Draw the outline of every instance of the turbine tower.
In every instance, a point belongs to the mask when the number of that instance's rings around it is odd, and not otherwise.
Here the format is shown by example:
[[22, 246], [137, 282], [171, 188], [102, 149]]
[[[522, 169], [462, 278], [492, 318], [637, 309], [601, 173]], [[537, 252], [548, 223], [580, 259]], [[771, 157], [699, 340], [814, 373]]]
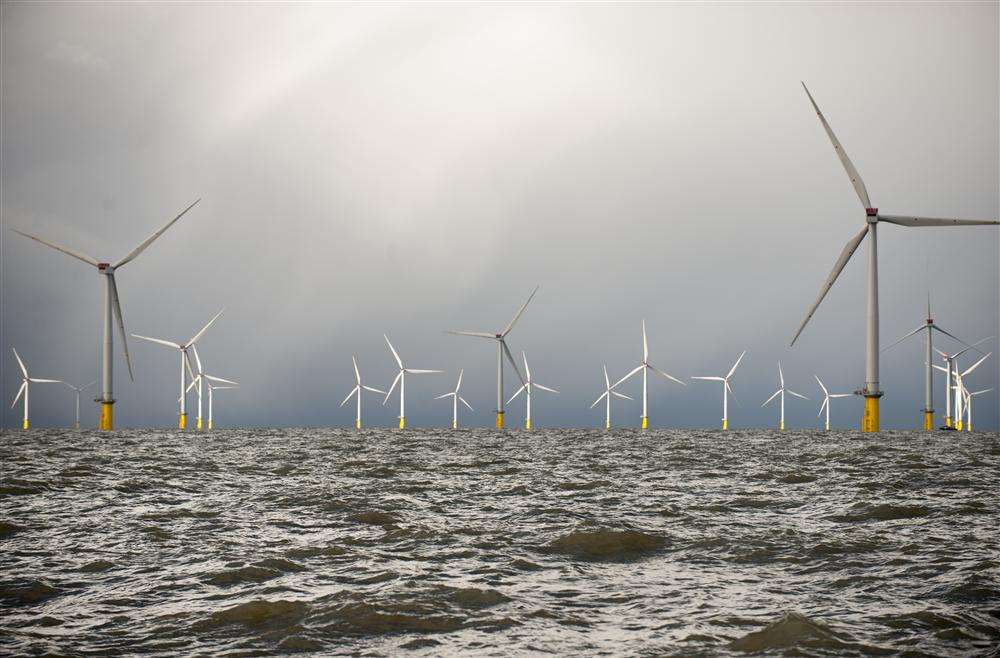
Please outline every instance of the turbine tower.
[[363, 384], [361, 378], [356, 359], [352, 354], [352, 360], [356, 377], [356, 385], [351, 391], [340, 405], [342, 407], [349, 401], [352, 396], [357, 395], [356, 416], [355, 428], [359, 431], [362, 427], [362, 414], [361, 410], [362, 404], [362, 391], [366, 391], [386, 395], [386, 392]]
[[525, 369], [525, 383], [514, 394], [507, 402], [508, 406], [522, 391], [526, 392], [526, 410], [525, 429], [532, 430], [531, 409], [531, 394], [534, 387], [550, 392], [558, 394], [560, 391], [533, 382], [525, 353], [522, 350], [522, 356]]
[[[211, 388], [212, 382], [234, 386], [239, 386], [237, 382], [210, 375], [204, 372], [196, 346], [192, 345], [191, 348], [195, 358], [196, 370], [196, 374], [192, 373], [192, 380], [185, 392], [189, 391], [192, 388], [196, 387], [198, 400], [197, 409], [196, 427], [199, 431], [203, 429], [202, 411], [203, 387], [206, 383], [209, 387], [209, 399], [211, 403]], [[210, 420], [208, 429], [212, 429], [212, 424]]]
[[945, 372], [946, 385], [945, 392], [946, 407], [945, 426], [946, 429], [954, 429], [954, 419], [952, 415], [952, 406], [951, 406], [954, 375], [957, 369], [956, 362], [957, 358], [971, 349], [975, 349], [979, 345], [993, 338], [993, 336], [990, 336], [974, 343], [958, 352], [953, 354], [947, 354], [936, 347], [934, 349], [942, 358], [947, 363], [947, 368], [943, 368], [935, 365], [934, 367]]
[[441, 370], [416, 369], [405, 368], [401, 359], [386, 335], [383, 335], [391, 352], [399, 367], [399, 371], [383, 401], [383, 405], [387, 402], [398, 382], [400, 386], [400, 404], [399, 429], [405, 429], [405, 374], [420, 374], [441, 373]]
[[863, 432], [877, 432], [880, 426], [879, 417], [879, 400], [883, 393], [879, 387], [879, 320], [877, 258], [877, 228], [879, 223], [886, 222], [908, 227], [974, 225], [998, 225], [1000, 220], [969, 220], [880, 214], [871, 202], [863, 181], [803, 82], [804, 88], [829, 139], [851, 181], [857, 195], [865, 209], [865, 225], [848, 241], [823, 285], [817, 298], [810, 308], [791, 341], [792, 346], [851, 257], [865, 237], [869, 236], [867, 274], [866, 348], [865, 386], [859, 393], [865, 397], [864, 413], [861, 425]]
[[966, 396], [966, 432], [972, 432], [972, 398], [979, 395], [991, 392], [993, 388], [985, 389], [974, 392], [968, 392]]
[[824, 429], [828, 431], [830, 430], [830, 398], [842, 398], [854, 396], [854, 393], [837, 393], [831, 394], [817, 375], [813, 375], [823, 392], [824, 399], [818, 412], [817, 417], [821, 416], [825, 412], [825, 418]]
[[497, 386], [496, 429], [502, 429], [504, 425], [504, 394], [503, 361], [505, 357], [521, 382], [526, 382], [515, 362], [505, 341], [506, 337], [511, 331], [540, 287], [536, 287], [527, 300], [519, 309], [504, 330], [495, 333], [452, 330], [446, 332], [456, 335], [470, 336], [495, 340], [497, 344]]
[[660, 375], [681, 385], [686, 386], [684, 382], [656, 368], [649, 363], [649, 351], [645, 322], [643, 318], [642, 325], [643, 349], [643, 357], [641, 363], [635, 368], [615, 383], [612, 388], [616, 387], [641, 371], [643, 384], [642, 391], [642, 408], [641, 429], [648, 429], [648, 408], [647, 404], [648, 392], [648, 382], [647, 378], [649, 369]]
[[96, 379], [80, 387], [77, 387], [67, 382], [62, 382], [75, 391], [75, 417], [74, 430], [80, 430], [80, 398], [82, 391], [97, 383]]
[[592, 403], [591, 408], [597, 405], [603, 398], [606, 402], [606, 415], [605, 430], [611, 430], [611, 397], [615, 396], [623, 399], [632, 400], [632, 398], [626, 395], [613, 390], [616, 385], [611, 384], [605, 363], [603, 371], [605, 382], [605, 390], [603, 394]]
[[180, 389], [178, 427], [181, 431], [186, 429], [187, 414], [186, 410], [187, 374], [190, 370], [190, 364], [187, 350], [195, 344], [222, 313], [224, 309], [222, 309], [203, 327], [197, 332], [185, 343], [176, 343], [162, 339], [149, 337], [132, 333], [132, 337], [179, 350], [180, 354]]
[[730, 382], [743, 357], [746, 355], [745, 349], [738, 358], [730, 370], [727, 375], [721, 377], [715, 376], [692, 376], [691, 378], [697, 380], [719, 381], [723, 382], [723, 405], [722, 430], [728, 430], [728, 395], [731, 394], [735, 395], [731, 387]]
[[777, 391], [760, 406], [763, 407], [767, 405], [773, 400], [780, 395], [780, 413], [779, 430], [784, 431], [785, 427], [785, 392], [800, 398], [808, 400], [809, 398], [786, 388], [783, 377], [783, 373], [779, 361], [778, 365], [779, 379], [779, 387]]
[[17, 233], [91, 265], [97, 268], [100, 275], [104, 277], [104, 300], [101, 383], [101, 408], [99, 428], [105, 430], [113, 430], [113, 405], [115, 401], [113, 393], [113, 372], [112, 368], [113, 354], [112, 315], [116, 321], [130, 378], [134, 380], [118, 292], [115, 280], [115, 271], [134, 259], [196, 204], [201, 200], [194, 202], [115, 264], [100, 262], [95, 258], [81, 252], [68, 248], [16, 229], [12, 229]]
[[238, 388], [238, 385], [229, 385], [221, 386], [212, 384], [210, 380], [206, 382], [208, 390], [208, 429], [212, 430], [214, 426], [213, 415], [213, 394], [215, 390]]
[[29, 430], [29, 391], [31, 383], [63, 383], [59, 380], [34, 378], [29, 377], [26, 366], [15, 349], [12, 348], [16, 359], [22, 373], [22, 383], [11, 405], [12, 410], [23, 394], [24, 398], [23, 407], [23, 419], [22, 430]]
[[460, 396], [460, 392], [464, 371], [464, 369], [460, 371], [457, 382], [456, 387], [454, 391], [437, 396], [435, 399], [443, 399], [449, 397], [453, 397], [453, 408], [452, 429], [458, 429], [458, 402], [461, 401], [470, 411], [474, 411], [470, 404], [465, 399]]

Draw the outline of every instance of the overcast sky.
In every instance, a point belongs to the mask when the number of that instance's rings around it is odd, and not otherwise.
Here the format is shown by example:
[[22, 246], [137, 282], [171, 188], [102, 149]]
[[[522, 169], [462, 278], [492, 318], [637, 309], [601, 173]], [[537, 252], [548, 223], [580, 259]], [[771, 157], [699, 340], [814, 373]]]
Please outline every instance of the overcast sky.
[[[865, 246], [857, 253], [793, 349], [787, 343], [847, 240], [864, 224], [864, 212], [798, 81], [805, 80], [883, 212], [975, 218], [998, 217], [998, 3], [799, 5], [394, 5], [97, 3], [3, 3], [2, 8], [2, 383], [5, 427], [17, 426], [21, 408], [8, 409], [20, 381], [10, 348], [16, 345], [33, 375], [84, 383], [97, 377], [103, 290], [96, 270], [6, 230], [15, 226], [114, 262], [199, 196], [203, 201], [118, 275], [127, 331], [184, 341], [224, 305], [227, 310], [200, 343], [207, 371], [243, 384], [217, 395], [218, 425], [352, 425], [354, 408], [337, 406], [354, 384], [350, 355], [357, 354], [367, 384], [385, 388], [396, 372], [381, 335], [387, 333], [409, 366], [448, 371], [407, 380], [407, 420], [410, 425], [447, 425], [451, 403], [431, 398], [452, 388], [459, 368], [465, 368], [464, 395], [476, 409], [463, 424], [493, 424], [496, 351], [487, 341], [445, 335], [444, 329], [501, 330], [537, 283], [542, 288], [509, 339], [515, 354], [526, 349], [535, 379], [562, 392], [534, 398], [535, 425], [601, 426], [603, 409], [587, 409], [603, 388], [601, 364], [620, 377], [641, 358], [640, 320], [648, 321], [652, 363], [690, 385], [650, 379], [652, 425], [717, 427], [721, 413], [720, 387], [688, 376], [724, 374], [743, 349], [749, 350], [733, 384], [741, 404], [731, 409], [732, 426], [776, 425], [777, 409], [759, 407], [776, 387], [779, 359], [790, 387], [812, 398], [787, 402], [789, 426], [818, 426], [816, 372], [832, 389], [849, 392], [864, 385]], [[922, 323], [928, 291], [937, 323], [968, 342], [997, 334], [1000, 323], [1000, 231], [993, 227], [911, 229], [884, 224], [878, 235], [883, 346]], [[116, 343], [116, 423], [121, 426], [172, 426], [176, 421], [177, 357], [166, 348], [130, 340], [136, 378], [130, 382]], [[917, 427], [923, 402], [923, 345], [916, 337], [882, 356], [883, 427]], [[66, 386], [38, 385], [31, 390], [34, 426], [71, 424], [74, 396]], [[996, 392], [976, 398], [975, 425], [997, 429]], [[835, 400], [833, 424], [857, 428], [862, 400]], [[366, 424], [393, 424], [399, 408], [366, 398]], [[968, 379], [973, 390], [998, 385], [996, 354]], [[618, 401], [615, 424], [638, 424], [639, 402]], [[515, 402], [508, 423], [521, 423], [524, 403]], [[943, 410], [943, 381], [936, 377], [935, 407]], [[96, 404], [86, 403], [83, 421], [96, 424]], [[638, 398], [639, 380], [622, 389]]]

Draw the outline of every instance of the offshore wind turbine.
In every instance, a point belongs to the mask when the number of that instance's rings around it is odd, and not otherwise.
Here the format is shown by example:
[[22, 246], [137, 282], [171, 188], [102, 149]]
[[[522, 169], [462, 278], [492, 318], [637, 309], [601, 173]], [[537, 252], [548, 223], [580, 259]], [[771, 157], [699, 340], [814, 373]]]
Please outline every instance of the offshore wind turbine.
[[97, 383], [96, 379], [82, 386], [77, 387], [67, 382], [62, 382], [75, 391], [75, 417], [74, 430], [80, 430], [80, 397], [82, 391]]
[[785, 428], [785, 392], [800, 398], [808, 400], [809, 398], [786, 388], [780, 363], [778, 361], [779, 383], [779, 387], [777, 391], [760, 406], [763, 407], [780, 395], [780, 415], [779, 430], [783, 431]]
[[643, 357], [641, 363], [635, 368], [619, 380], [615, 384], [612, 388], [616, 387], [641, 371], [643, 384], [642, 391], [642, 406], [641, 429], [648, 429], [648, 409], [647, 405], [648, 391], [648, 383], [647, 378], [649, 369], [660, 375], [681, 385], [686, 386], [684, 382], [656, 368], [649, 363], [649, 351], [645, 322], [643, 318], [642, 323], [643, 351]]
[[362, 404], [361, 400], [363, 391], [368, 391], [386, 396], [386, 392], [363, 384], [355, 356], [352, 355], [352, 360], [356, 377], [356, 385], [339, 406], [343, 407], [349, 400], [352, 396], [357, 395], [356, 416], [355, 428], [359, 431], [362, 427], [362, 419], [361, 410]]
[[22, 375], [22, 383], [11, 405], [13, 409], [23, 394], [24, 399], [23, 406], [23, 420], [22, 429], [26, 430], [29, 429], [29, 391], [31, 383], [62, 383], [61, 380], [34, 378], [29, 377], [27, 369], [16, 350], [12, 348], [14, 354], [20, 368]]
[[960, 432], [963, 428], [963, 411], [962, 406], [964, 397], [963, 392], [965, 389], [964, 378], [970, 374], [992, 354], [988, 353], [970, 367], [960, 372], [956, 370], [954, 374], [955, 386], [955, 403], [956, 429]]
[[810, 308], [791, 341], [793, 345], [851, 257], [865, 237], [869, 236], [867, 274], [866, 347], [865, 385], [860, 394], [866, 397], [862, 425], [862, 432], [877, 432], [880, 426], [879, 413], [879, 400], [883, 393], [879, 387], [879, 321], [877, 255], [877, 224], [884, 222], [909, 227], [973, 225], [999, 225], [999, 220], [967, 220], [963, 219], [919, 217], [911, 215], [891, 215], [881, 214], [871, 201], [860, 175], [840, 143], [803, 82], [803, 87], [865, 210], [865, 224], [846, 244], [828, 277], [821, 287], [819, 295]]
[[966, 396], [966, 431], [972, 432], [972, 397], [990, 392], [994, 389], [990, 388], [974, 392], [968, 392]]
[[945, 394], [946, 406], [945, 427], [948, 429], [954, 429], [954, 420], [952, 414], [952, 395], [954, 375], [957, 369], [956, 362], [957, 358], [966, 352], [993, 338], [993, 336], [990, 336], [974, 343], [958, 352], [953, 354], [948, 354], [935, 347], [934, 349], [942, 358], [947, 363], [947, 368], [943, 368], [935, 365], [934, 367], [945, 372], [946, 383]]
[[532, 299], [541, 286], [537, 286], [523, 305], [519, 309], [504, 330], [497, 333], [450, 330], [446, 333], [490, 339], [497, 341], [497, 386], [496, 429], [502, 429], [504, 425], [504, 392], [503, 361], [505, 357], [522, 383], [526, 381], [521, 374], [516, 363], [511, 354], [505, 340], [506, 336], [510, 333]]
[[458, 429], [458, 402], [461, 401], [470, 411], [474, 411], [470, 404], [462, 397], [460, 395], [460, 390], [464, 373], [464, 369], [462, 369], [459, 374], [456, 386], [454, 391], [437, 396], [435, 399], [443, 399], [449, 397], [453, 397], [453, 410], [452, 429]]
[[101, 385], [101, 407], [99, 429], [104, 430], [113, 430], [113, 405], [115, 401], [113, 393], [113, 347], [112, 316], [116, 320], [130, 379], [134, 380], [118, 292], [115, 280], [115, 271], [133, 260], [155, 240], [201, 200], [194, 202], [116, 263], [101, 262], [91, 256], [16, 229], [10, 229], [17, 233], [84, 262], [97, 268], [100, 275], [104, 277], [104, 298]]
[[[196, 429], [203, 430], [202, 411], [203, 387], [206, 383], [209, 387], [209, 398], [211, 402], [211, 388], [212, 382], [235, 386], [239, 386], [238, 382], [233, 381], [210, 375], [204, 372], [196, 346], [192, 345], [191, 349], [194, 355], [196, 367], [196, 374], [193, 373], [192, 381], [189, 385], [187, 390], [196, 387], [198, 401], [197, 408]], [[212, 425], [210, 421], [208, 429], [212, 429]]]
[[837, 393], [831, 394], [817, 375], [813, 375], [822, 390], [824, 395], [824, 399], [818, 412], [817, 417], [823, 414], [825, 409], [826, 416], [825, 417], [824, 429], [828, 431], [830, 430], [830, 398], [842, 398], [854, 396], [854, 393]]
[[605, 390], [603, 394], [596, 399], [590, 408], [594, 408], [603, 398], [606, 403], [606, 415], [605, 430], [611, 430], [611, 397], [613, 396], [629, 400], [633, 399], [626, 395], [613, 390], [616, 385], [611, 384], [605, 363], [603, 371], [605, 382]]
[[522, 391], [526, 391], [526, 410], [525, 429], [529, 430], [532, 429], [531, 410], [531, 394], [534, 387], [550, 392], [558, 394], [560, 391], [533, 382], [525, 353], [522, 350], [522, 356], [525, 369], [525, 383], [521, 386], [507, 402], [508, 406]]
[[405, 368], [401, 359], [386, 335], [383, 335], [392, 354], [398, 365], [399, 371], [383, 401], [383, 405], [387, 402], [398, 382], [400, 386], [400, 404], [399, 429], [405, 429], [405, 378], [406, 374], [420, 374], [441, 373], [441, 370], [418, 369]]
[[210, 430], [214, 428], [213, 413], [213, 394], [215, 390], [238, 388], [238, 384], [234, 385], [225, 385], [221, 386], [212, 384], [210, 380], [206, 382], [208, 390], [208, 429]]
[[697, 380], [719, 381], [723, 382], [723, 405], [722, 430], [728, 430], [728, 395], [732, 393], [735, 397], [731, 387], [730, 382], [743, 357], [746, 355], [745, 349], [738, 358], [730, 370], [727, 375], [721, 377], [715, 376], [692, 376], [691, 378]]
[[185, 343], [177, 343], [161, 339], [149, 337], [132, 333], [131, 335], [135, 338], [162, 345], [179, 350], [180, 354], [180, 387], [178, 428], [182, 430], [186, 429], [187, 414], [186, 410], [187, 374], [190, 370], [190, 363], [187, 350], [195, 344], [222, 313], [223, 308]]
[[924, 324], [911, 331], [887, 347], [880, 350], [883, 352], [902, 342], [908, 338], [926, 330], [925, 341], [926, 358], [925, 367], [925, 403], [923, 425], [924, 430], [933, 430], [933, 396], [932, 392], [933, 382], [932, 353], [933, 349], [932, 338], [933, 331], [937, 331], [955, 340], [964, 345], [968, 344], [934, 323], [931, 313], [930, 298], [928, 294], [927, 305], [927, 316]]

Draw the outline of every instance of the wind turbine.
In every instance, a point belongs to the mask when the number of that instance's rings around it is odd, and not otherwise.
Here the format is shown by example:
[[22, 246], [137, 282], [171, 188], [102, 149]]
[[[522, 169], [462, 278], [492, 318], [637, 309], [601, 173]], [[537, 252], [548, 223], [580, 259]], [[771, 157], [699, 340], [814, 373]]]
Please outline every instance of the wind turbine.
[[135, 338], [162, 345], [179, 350], [180, 354], [180, 372], [181, 394], [179, 400], [180, 407], [179, 409], [178, 428], [182, 430], [186, 429], [187, 414], [186, 410], [187, 374], [190, 370], [190, 365], [187, 351], [195, 344], [222, 313], [225, 309], [222, 309], [203, 327], [197, 332], [185, 343], [176, 343], [161, 339], [149, 337], [132, 333], [131, 335]]
[[883, 393], [879, 387], [879, 339], [877, 253], [877, 225], [884, 222], [910, 227], [972, 225], [998, 225], [1000, 220], [972, 220], [880, 214], [871, 202], [863, 181], [803, 82], [804, 88], [826, 133], [851, 181], [857, 195], [865, 209], [865, 225], [848, 241], [823, 285], [817, 298], [810, 308], [791, 341], [793, 345], [851, 257], [865, 237], [869, 235], [867, 275], [866, 346], [865, 388], [860, 392], [865, 398], [862, 432], [877, 432], [880, 426], [879, 415], [879, 400]]
[[826, 416], [825, 417], [824, 429], [828, 431], [830, 430], [830, 398], [842, 398], [854, 396], [854, 393], [837, 393], [831, 394], [817, 375], [813, 375], [822, 390], [824, 395], [824, 399], [818, 412], [817, 417], [823, 414], [825, 409]]
[[82, 391], [97, 383], [97, 379], [82, 386], [78, 387], [72, 385], [67, 382], [62, 382], [75, 391], [75, 417], [74, 430], [80, 430], [80, 396]]
[[238, 384], [221, 386], [212, 384], [210, 380], [206, 382], [208, 390], [208, 429], [212, 430], [214, 426], [213, 415], [213, 394], [215, 390], [238, 388]]
[[974, 348], [994, 337], [990, 336], [974, 343], [958, 352], [953, 354], [947, 354], [939, 349], [934, 348], [946, 363], [948, 368], [944, 368], [935, 365], [934, 367], [946, 373], [946, 383], [945, 394], [946, 406], [945, 427], [948, 429], [954, 429], [954, 422], [951, 405], [953, 385], [953, 376], [957, 369], [956, 362], [957, 358], [969, 350]]
[[924, 324], [918, 327], [882, 350], [884, 352], [919, 332], [926, 331], [925, 342], [926, 353], [925, 374], [925, 402], [923, 426], [925, 430], [933, 430], [933, 422], [932, 385], [933, 381], [932, 354], [933, 347], [932, 342], [933, 331], [937, 331], [957, 341], [964, 345], [968, 344], [935, 324], [931, 314], [930, 298], [928, 294], [927, 307], [927, 316]]
[[113, 405], [115, 401], [113, 394], [113, 372], [112, 368], [113, 352], [112, 315], [116, 320], [130, 379], [134, 380], [115, 276], [115, 271], [134, 259], [196, 204], [201, 200], [194, 202], [115, 264], [100, 262], [95, 258], [81, 252], [68, 248], [16, 229], [11, 229], [15, 232], [77, 259], [96, 267], [100, 275], [104, 277], [104, 302], [101, 385], [101, 408], [99, 428], [105, 430], [113, 430]]
[[963, 413], [962, 409], [963, 397], [963, 391], [965, 390], [964, 379], [989, 357], [992, 353], [988, 353], [971, 366], [962, 372], [955, 371], [954, 375], [955, 383], [955, 405], [956, 429], [960, 432], [963, 428]]
[[361, 410], [362, 403], [361, 400], [362, 394], [362, 390], [380, 394], [386, 396], [386, 392], [363, 384], [361, 378], [356, 359], [352, 354], [352, 360], [356, 377], [356, 385], [351, 391], [340, 405], [342, 407], [349, 401], [352, 396], [357, 395], [356, 416], [355, 428], [359, 431], [362, 427]]
[[760, 406], [763, 407], [770, 403], [776, 397], [780, 395], [780, 417], [779, 430], [783, 431], [785, 428], [785, 392], [800, 398], [808, 400], [809, 398], [786, 388], [783, 377], [783, 373], [779, 361], [778, 365], [779, 379], [779, 387], [777, 391]]
[[474, 411], [470, 404], [465, 399], [461, 397], [459, 393], [464, 372], [464, 369], [460, 371], [457, 382], [456, 387], [454, 391], [437, 396], [435, 399], [443, 399], [449, 397], [453, 397], [453, 410], [452, 429], [457, 429], [458, 427], [457, 415], [458, 411], [458, 402], [461, 401], [470, 411]]
[[742, 359], [746, 355], [746, 350], [744, 350], [733, 365], [728, 374], [722, 377], [714, 376], [692, 376], [691, 378], [697, 380], [719, 381], [723, 382], [723, 406], [722, 429], [728, 431], [728, 395], [733, 392], [730, 383], [730, 381]]
[[653, 366], [648, 362], [649, 354], [648, 342], [645, 324], [643, 319], [642, 324], [643, 348], [643, 359], [639, 365], [619, 380], [615, 384], [612, 388], [616, 387], [641, 371], [643, 384], [642, 393], [642, 408], [641, 429], [648, 429], [648, 410], [647, 403], [648, 383], [647, 379], [648, 371], [651, 370], [662, 376], [679, 384], [686, 386], [684, 382], [660, 370]]
[[990, 392], [994, 389], [990, 388], [974, 392], [968, 392], [966, 396], [966, 431], [972, 432], [972, 397]]
[[405, 374], [420, 374], [441, 373], [441, 370], [416, 369], [410, 369], [405, 367], [401, 359], [386, 335], [383, 335], [391, 352], [399, 367], [399, 371], [383, 401], [383, 405], [387, 402], [398, 382], [400, 385], [400, 404], [399, 429], [405, 429]]
[[24, 398], [23, 407], [23, 423], [22, 427], [25, 431], [29, 429], [29, 391], [31, 383], [62, 383], [61, 380], [34, 378], [29, 377], [26, 367], [16, 350], [12, 348], [14, 354], [22, 373], [22, 383], [11, 405], [12, 409], [23, 394]]
[[613, 390], [616, 385], [611, 384], [605, 363], [603, 370], [605, 382], [605, 391], [591, 406], [591, 408], [595, 407], [603, 398], [606, 402], [606, 415], [605, 430], [611, 430], [611, 397], [615, 396], [623, 399], [632, 400], [632, 398], [626, 395]]
[[536, 287], [527, 300], [518, 310], [513, 318], [504, 330], [495, 333], [452, 330], [446, 332], [456, 335], [470, 336], [495, 340], [497, 344], [497, 390], [496, 429], [502, 429], [504, 425], [504, 396], [503, 359], [506, 358], [522, 383], [526, 382], [516, 364], [505, 341], [506, 336], [510, 333], [530, 302], [537, 292], [540, 286]]
[[534, 387], [550, 392], [558, 394], [560, 391], [533, 382], [526, 358], [526, 354], [522, 350], [522, 356], [524, 364], [526, 377], [525, 382], [511, 398], [507, 402], [508, 406], [522, 391], [526, 391], [526, 412], [525, 429], [529, 430], [532, 429], [531, 412], [531, 394]]
[[[198, 403], [197, 410], [196, 429], [203, 430], [202, 411], [202, 393], [203, 385], [207, 383], [209, 390], [210, 412], [211, 414], [211, 392], [212, 382], [223, 384], [228, 384], [234, 386], [239, 386], [237, 382], [210, 375], [204, 372], [196, 346], [192, 345], [191, 348], [195, 358], [196, 370], [196, 374], [193, 374], [192, 380], [187, 389], [189, 391], [193, 386], [197, 388]], [[212, 429], [211, 417], [208, 429]]]

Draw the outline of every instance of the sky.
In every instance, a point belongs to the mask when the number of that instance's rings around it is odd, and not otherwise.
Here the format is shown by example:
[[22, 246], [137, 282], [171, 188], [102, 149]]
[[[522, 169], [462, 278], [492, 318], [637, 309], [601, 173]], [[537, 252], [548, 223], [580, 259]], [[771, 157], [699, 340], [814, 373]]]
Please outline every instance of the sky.
[[[849, 392], [864, 386], [865, 244], [859, 249], [793, 348], [788, 343], [845, 243], [864, 223], [864, 212], [799, 82], [804, 80], [858, 169], [876, 206], [886, 213], [995, 219], [1000, 212], [998, 3], [788, 4], [521, 4], [7, 3], [2, 15], [0, 208], [2, 392], [10, 402], [21, 382], [10, 347], [17, 347], [32, 375], [83, 384], [97, 377], [103, 297], [97, 270], [8, 231], [15, 226], [114, 263], [195, 199], [202, 201], [117, 276], [127, 331], [182, 342], [224, 306], [225, 312], [198, 344], [206, 371], [242, 384], [217, 394], [216, 423], [222, 426], [352, 426], [354, 405], [338, 406], [354, 385], [351, 355], [357, 355], [366, 384], [385, 389], [397, 369], [382, 337], [387, 333], [408, 367], [446, 370], [406, 381], [408, 426], [448, 425], [451, 403], [433, 397], [451, 390], [463, 368], [464, 425], [491, 426], [495, 404], [495, 347], [484, 340], [447, 335], [444, 330], [500, 331], [537, 284], [541, 288], [508, 340], [514, 354], [526, 351], [535, 380], [561, 391], [532, 398], [535, 426], [602, 426], [602, 363], [617, 379], [641, 360], [641, 320], [648, 324], [651, 363], [689, 384], [650, 379], [650, 416], [653, 427], [718, 427], [722, 387], [688, 377], [724, 374], [745, 348], [730, 415], [732, 427], [777, 425], [777, 409], [759, 406], [776, 388], [779, 360], [789, 387], [811, 398], [787, 402], [788, 426], [819, 427], [817, 373], [831, 390]], [[879, 233], [881, 341], [885, 346], [922, 323], [929, 293], [936, 323], [968, 342], [1000, 333], [1000, 231], [995, 227], [911, 228], [882, 224]], [[130, 382], [116, 341], [116, 425], [170, 427], [177, 422], [178, 356], [166, 347], [129, 340], [136, 381]], [[886, 352], [881, 358], [882, 427], [919, 427], [923, 402], [923, 344], [916, 336]], [[65, 426], [73, 421], [73, 392], [65, 386], [32, 387], [32, 425]], [[365, 398], [365, 425], [394, 425], [399, 403]], [[975, 399], [975, 427], [998, 429], [997, 391]], [[640, 383], [622, 385], [636, 401], [616, 400], [615, 424], [638, 425]], [[862, 399], [834, 400], [833, 426], [858, 428]], [[972, 390], [998, 387], [998, 353], [968, 378]], [[21, 410], [6, 403], [2, 426], [19, 426]], [[507, 423], [522, 423], [524, 402], [514, 401]], [[97, 404], [83, 404], [83, 424], [96, 424]], [[935, 408], [943, 409], [944, 382], [935, 376]]]

